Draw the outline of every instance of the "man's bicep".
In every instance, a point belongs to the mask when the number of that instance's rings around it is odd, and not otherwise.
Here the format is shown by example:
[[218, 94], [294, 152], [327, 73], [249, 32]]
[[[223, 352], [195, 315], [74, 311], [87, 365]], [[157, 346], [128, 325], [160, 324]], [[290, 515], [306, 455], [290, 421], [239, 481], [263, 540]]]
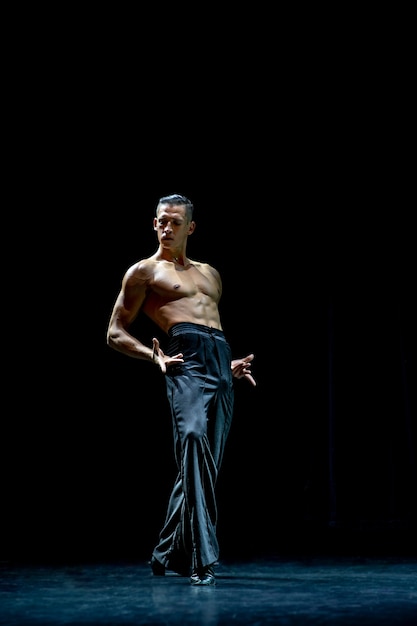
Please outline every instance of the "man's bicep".
[[120, 293], [116, 306], [118, 307], [120, 319], [123, 323], [128, 325], [136, 318], [144, 303], [147, 293], [147, 287], [145, 282], [136, 280], [128, 280], [124, 284]]

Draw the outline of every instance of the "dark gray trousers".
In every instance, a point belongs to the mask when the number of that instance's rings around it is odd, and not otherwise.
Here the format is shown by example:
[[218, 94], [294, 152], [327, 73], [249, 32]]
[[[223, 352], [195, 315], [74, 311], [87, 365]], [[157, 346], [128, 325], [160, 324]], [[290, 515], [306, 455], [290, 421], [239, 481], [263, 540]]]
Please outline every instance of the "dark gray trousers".
[[184, 574], [191, 568], [205, 567], [216, 562], [219, 556], [219, 547], [216, 535], [217, 511], [215, 488], [232, 419], [234, 404], [234, 389], [231, 368], [231, 350], [223, 332], [206, 326], [189, 323], [178, 323], [170, 329], [168, 346], [165, 351], [169, 356], [182, 352], [184, 356], [184, 363], [169, 367], [165, 376], [168, 399], [172, 417], [175, 459], [178, 467], [178, 473], [170, 496], [164, 525], [160, 533], [158, 545], [154, 548], [153, 556], [168, 569]]

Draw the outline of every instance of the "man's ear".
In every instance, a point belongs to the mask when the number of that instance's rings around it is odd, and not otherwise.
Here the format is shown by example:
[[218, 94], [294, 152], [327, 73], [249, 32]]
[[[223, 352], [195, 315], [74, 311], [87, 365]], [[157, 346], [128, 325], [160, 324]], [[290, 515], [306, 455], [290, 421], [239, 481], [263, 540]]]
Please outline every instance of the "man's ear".
[[158, 221], [156, 217], [154, 217], [153, 220], [153, 230], [155, 230], [156, 232], [157, 228]]
[[196, 223], [193, 221], [191, 221], [189, 227], [188, 234], [192, 234], [194, 231], [196, 227]]

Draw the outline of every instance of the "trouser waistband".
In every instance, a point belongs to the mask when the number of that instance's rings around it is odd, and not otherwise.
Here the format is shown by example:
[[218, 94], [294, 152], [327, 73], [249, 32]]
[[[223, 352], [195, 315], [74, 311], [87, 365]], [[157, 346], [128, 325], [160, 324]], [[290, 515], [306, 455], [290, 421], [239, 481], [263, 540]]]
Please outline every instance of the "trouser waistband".
[[184, 333], [195, 333], [208, 336], [216, 336], [225, 339], [224, 331], [204, 325], [194, 323], [186, 322], [181, 322], [175, 324], [169, 329], [168, 334], [169, 337], [174, 337], [180, 335]]

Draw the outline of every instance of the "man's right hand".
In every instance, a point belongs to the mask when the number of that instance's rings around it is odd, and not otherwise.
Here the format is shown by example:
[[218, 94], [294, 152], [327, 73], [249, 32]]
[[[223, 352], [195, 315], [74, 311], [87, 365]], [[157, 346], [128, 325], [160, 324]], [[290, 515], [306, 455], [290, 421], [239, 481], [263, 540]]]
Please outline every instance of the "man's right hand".
[[161, 368], [161, 370], [165, 375], [167, 367], [173, 364], [180, 363], [184, 363], [183, 353], [179, 353], [173, 356], [166, 356], [160, 347], [159, 339], [153, 337], [153, 354], [152, 361]]

